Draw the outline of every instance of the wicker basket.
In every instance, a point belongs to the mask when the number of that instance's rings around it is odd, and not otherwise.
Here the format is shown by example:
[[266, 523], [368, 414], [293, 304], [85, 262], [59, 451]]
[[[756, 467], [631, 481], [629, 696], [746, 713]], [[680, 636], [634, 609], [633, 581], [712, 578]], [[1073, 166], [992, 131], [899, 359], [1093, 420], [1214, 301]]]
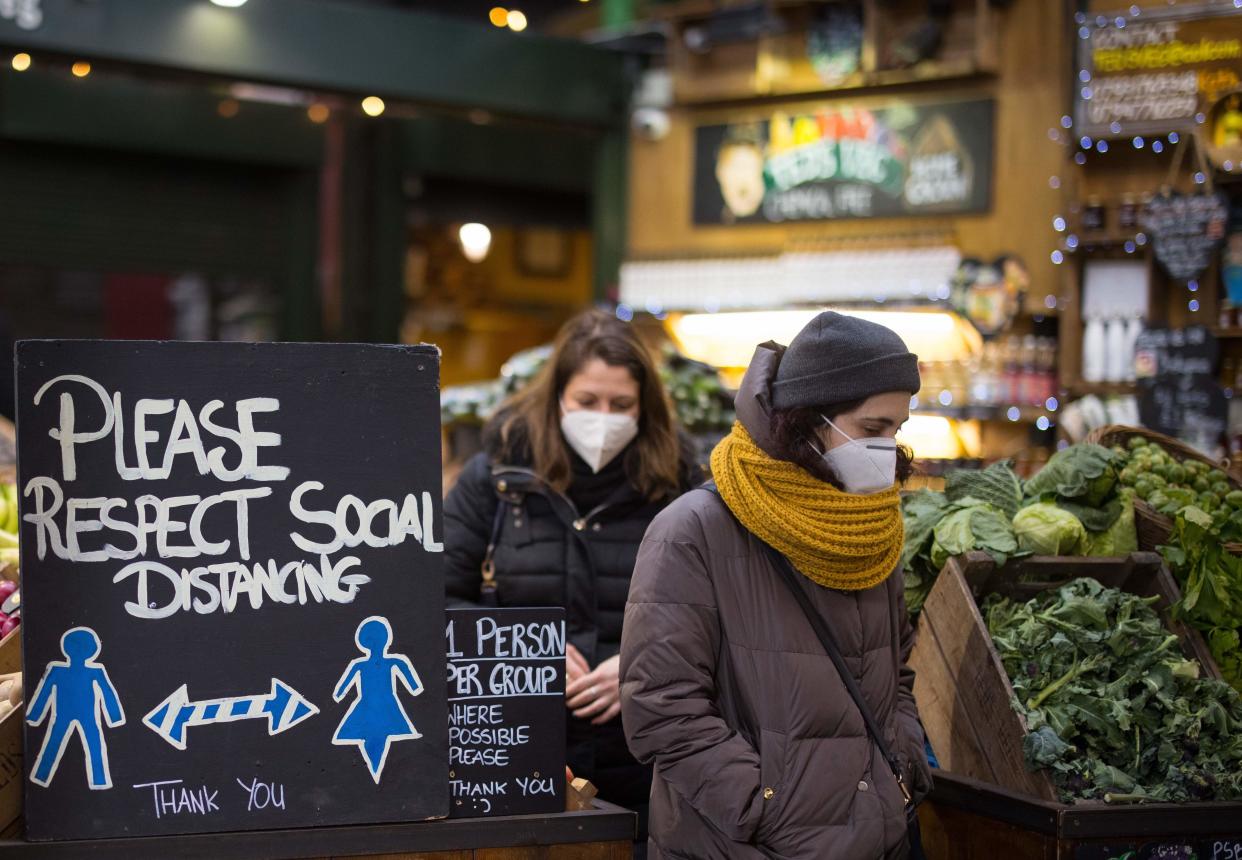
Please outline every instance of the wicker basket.
[[[1230, 470], [1228, 461], [1217, 462], [1178, 440], [1163, 434], [1144, 428], [1119, 425], [1110, 425], [1092, 430], [1083, 441], [1109, 447], [1120, 445], [1125, 447], [1129, 439], [1136, 436], [1143, 438], [1149, 442], [1160, 444], [1172, 457], [1180, 462], [1191, 460], [1199, 461], [1224, 472], [1234, 489], [1242, 489], [1242, 483]], [[1172, 531], [1173, 521], [1167, 516], [1157, 511], [1141, 499], [1134, 498], [1137, 537], [1140, 549], [1146, 551], [1154, 551], [1160, 546], [1167, 543]], [[1232, 554], [1242, 555], [1242, 544], [1228, 543], [1226, 547]]]

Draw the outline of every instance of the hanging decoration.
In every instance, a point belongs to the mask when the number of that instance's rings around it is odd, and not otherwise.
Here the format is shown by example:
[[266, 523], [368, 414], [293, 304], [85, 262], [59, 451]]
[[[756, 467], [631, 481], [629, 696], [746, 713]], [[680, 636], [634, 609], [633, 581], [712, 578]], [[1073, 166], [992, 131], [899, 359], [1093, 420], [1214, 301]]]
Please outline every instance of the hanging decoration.
[[957, 312], [968, 319], [985, 338], [994, 337], [1009, 327], [1022, 308], [1025, 295], [1030, 283], [1029, 274], [1023, 262], [1015, 256], [1007, 255], [988, 263], [972, 258], [963, 260], [952, 280], [950, 303]]
[[[1149, 201], [1142, 214], [1141, 221], [1150, 238], [1156, 259], [1171, 277], [1187, 281], [1198, 278], [1211, 262], [1212, 257], [1224, 239], [1229, 211], [1229, 202], [1226, 195], [1213, 191], [1209, 167], [1197, 134], [1184, 135], [1174, 155], [1165, 188]], [[1173, 182], [1179, 171], [1187, 149], [1194, 149], [1206, 190], [1198, 193], [1184, 194], [1172, 190]]]

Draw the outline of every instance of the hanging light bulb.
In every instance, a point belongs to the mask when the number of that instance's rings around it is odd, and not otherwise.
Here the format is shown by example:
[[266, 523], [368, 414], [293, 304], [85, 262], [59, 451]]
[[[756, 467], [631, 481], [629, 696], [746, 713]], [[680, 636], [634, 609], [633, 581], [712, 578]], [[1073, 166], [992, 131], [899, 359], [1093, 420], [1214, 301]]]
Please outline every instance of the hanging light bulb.
[[472, 222], [463, 224], [459, 230], [459, 239], [464, 256], [472, 263], [478, 263], [484, 260], [489, 252], [492, 240], [492, 234], [489, 228], [484, 224]]

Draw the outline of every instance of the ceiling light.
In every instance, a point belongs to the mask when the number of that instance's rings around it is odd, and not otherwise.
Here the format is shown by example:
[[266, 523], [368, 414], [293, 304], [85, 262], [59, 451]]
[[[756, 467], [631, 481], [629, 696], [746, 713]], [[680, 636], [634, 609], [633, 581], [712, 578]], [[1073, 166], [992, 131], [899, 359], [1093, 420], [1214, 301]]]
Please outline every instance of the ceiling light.
[[513, 32], [523, 32], [527, 27], [528, 22], [525, 14], [518, 10], [510, 10], [507, 16], [507, 25]]
[[87, 77], [91, 72], [91, 63], [83, 61], [79, 61], [72, 64], [71, 71], [75, 77], [82, 78]]
[[493, 26], [500, 28], [507, 27], [509, 11], [503, 7], [493, 7], [489, 13], [489, 20]]
[[213, 4], [221, 7], [232, 8], [236, 8], [245, 4], [248, 0], [210, 0]]
[[32, 61], [30, 54], [22, 52], [14, 55], [11, 61], [11, 66], [15, 71], [22, 72], [30, 68]]
[[308, 118], [314, 123], [321, 124], [327, 121], [330, 116], [330, 110], [327, 105], [320, 103], [316, 103], [309, 106], [307, 110]]
[[478, 263], [485, 259], [489, 251], [492, 240], [491, 230], [486, 225], [479, 223], [465, 223], [459, 230], [459, 239], [464, 256], [471, 262]]
[[371, 117], [377, 117], [384, 113], [386, 106], [383, 100], [376, 96], [368, 96], [362, 100], [361, 106], [364, 113]]

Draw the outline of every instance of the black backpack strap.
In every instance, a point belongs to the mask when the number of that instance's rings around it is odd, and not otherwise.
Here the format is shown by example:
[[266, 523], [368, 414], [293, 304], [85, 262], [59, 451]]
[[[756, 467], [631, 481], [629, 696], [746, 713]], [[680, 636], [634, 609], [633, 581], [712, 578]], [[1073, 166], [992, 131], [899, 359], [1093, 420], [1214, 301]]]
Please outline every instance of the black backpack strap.
[[501, 498], [497, 505], [484, 558], [481, 565], [482, 582], [480, 588], [481, 602], [487, 606], [497, 606], [494, 554], [509, 506], [508, 502]]

